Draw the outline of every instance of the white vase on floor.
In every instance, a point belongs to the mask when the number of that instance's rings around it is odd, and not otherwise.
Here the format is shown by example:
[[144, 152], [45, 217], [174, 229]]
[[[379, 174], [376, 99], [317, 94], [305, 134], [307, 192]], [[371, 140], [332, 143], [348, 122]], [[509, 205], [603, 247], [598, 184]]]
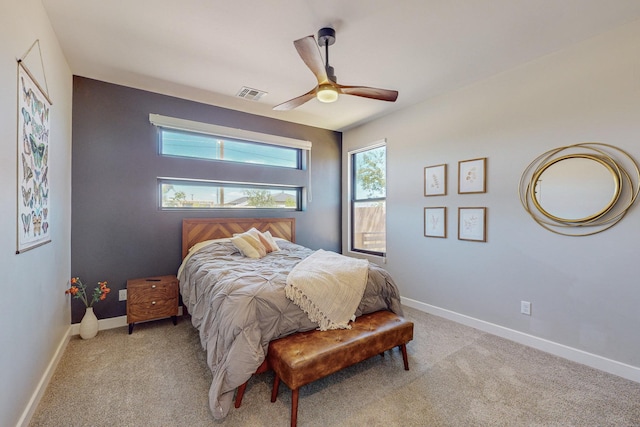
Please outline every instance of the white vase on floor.
[[88, 339], [92, 338], [96, 336], [98, 331], [98, 320], [93, 311], [93, 307], [87, 307], [85, 314], [80, 323], [79, 333], [82, 339]]

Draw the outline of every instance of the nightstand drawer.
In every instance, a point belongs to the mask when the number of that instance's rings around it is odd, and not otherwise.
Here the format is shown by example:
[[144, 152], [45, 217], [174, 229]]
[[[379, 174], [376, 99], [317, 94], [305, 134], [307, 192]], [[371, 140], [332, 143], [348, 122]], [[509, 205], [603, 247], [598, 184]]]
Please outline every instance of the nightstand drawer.
[[130, 302], [128, 317], [128, 323], [133, 323], [141, 321], [166, 317], [175, 316], [178, 314], [178, 298], [173, 298], [171, 299], [160, 299], [140, 302], [134, 304]]
[[135, 282], [127, 285], [127, 298], [130, 304], [135, 304], [153, 301], [156, 300], [164, 300], [177, 298], [178, 290], [174, 283], [170, 282], [168, 283], [154, 282], [148, 281], [150, 282]]

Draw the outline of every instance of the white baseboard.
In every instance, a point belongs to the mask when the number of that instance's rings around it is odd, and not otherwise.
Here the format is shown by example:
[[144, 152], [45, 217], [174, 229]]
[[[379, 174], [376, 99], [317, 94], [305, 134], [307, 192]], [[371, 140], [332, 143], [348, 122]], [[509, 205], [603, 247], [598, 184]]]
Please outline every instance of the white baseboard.
[[[105, 330], [112, 329], [125, 326], [128, 324], [126, 320], [127, 319], [126, 315], [122, 316], [98, 320], [98, 330]], [[70, 336], [79, 335], [80, 324], [76, 323], [71, 325], [70, 332]]]
[[401, 297], [402, 303], [409, 307], [478, 329], [545, 352], [615, 375], [640, 383], [640, 368], [590, 353], [528, 334], [448, 310], [407, 298]]
[[[127, 320], [127, 315], [122, 316], [98, 320], [98, 330], [106, 330], [126, 326], [128, 325]], [[71, 325], [70, 336], [79, 335], [80, 324], [76, 323]], [[183, 312], [182, 310], [182, 306], [179, 306], [178, 311], [178, 316], [182, 316]], [[143, 322], [136, 322], [139, 323], [145, 323]]]
[[48, 365], [29, 401], [18, 421], [16, 426], [22, 427], [26, 427], [28, 426], [35, 411], [59, 363], [65, 350], [70, 338], [70, 334], [71, 326], [70, 326], [67, 333], [63, 335], [63, 337], [59, 343], [53, 356]]

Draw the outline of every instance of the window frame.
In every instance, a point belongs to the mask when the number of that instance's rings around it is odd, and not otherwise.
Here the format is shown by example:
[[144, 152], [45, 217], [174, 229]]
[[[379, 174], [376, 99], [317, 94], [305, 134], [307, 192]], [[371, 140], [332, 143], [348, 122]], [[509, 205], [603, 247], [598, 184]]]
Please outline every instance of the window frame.
[[[259, 183], [236, 182], [215, 180], [206, 180], [164, 177], [157, 177], [158, 201], [158, 206], [160, 210], [165, 211], [186, 210], [191, 211], [214, 210], [236, 210], [240, 209], [247, 210], [254, 210], [258, 209], [288, 211], [302, 211], [305, 189], [300, 186]], [[260, 207], [242, 206], [214, 206], [210, 207], [192, 206], [163, 206], [163, 193], [162, 188], [163, 184], [206, 186], [228, 188], [244, 188], [254, 190], [274, 190], [291, 191], [295, 192], [295, 198], [296, 206], [291, 208], [278, 206], [274, 207], [258, 206]]]
[[[349, 168], [349, 184], [348, 188], [349, 194], [349, 250], [353, 252], [386, 258], [386, 201], [387, 197], [386, 190], [387, 160], [386, 143], [386, 138], [373, 144], [367, 146], [352, 150], [348, 152]], [[385, 251], [375, 251], [362, 248], [355, 248], [355, 241], [356, 234], [355, 225], [355, 209], [357, 203], [368, 202], [380, 202], [384, 202], [385, 208], [385, 219], [384, 223], [385, 243]], [[357, 174], [355, 158], [356, 155], [377, 149], [382, 147], [385, 149], [385, 162], [384, 166], [385, 174], [385, 193], [384, 197], [378, 197], [356, 198], [356, 184]]]
[[[158, 133], [159, 141], [159, 154], [164, 157], [174, 157], [184, 159], [211, 161], [229, 162], [238, 164], [280, 168], [299, 170], [304, 170], [303, 153], [304, 150], [300, 148], [274, 144], [226, 136], [216, 135], [187, 130], [163, 127], [159, 127]], [[170, 147], [165, 141], [165, 132], [172, 134], [177, 134], [190, 135], [209, 139], [213, 142], [220, 142], [224, 148], [224, 142], [243, 147], [250, 151], [251, 147], [260, 146], [270, 147], [281, 150], [286, 150], [291, 152], [295, 152], [295, 166], [289, 166], [277, 164], [272, 164], [265, 162], [232, 160], [224, 157], [224, 154], [218, 157], [209, 157], [172, 153], [165, 152], [165, 147]]]

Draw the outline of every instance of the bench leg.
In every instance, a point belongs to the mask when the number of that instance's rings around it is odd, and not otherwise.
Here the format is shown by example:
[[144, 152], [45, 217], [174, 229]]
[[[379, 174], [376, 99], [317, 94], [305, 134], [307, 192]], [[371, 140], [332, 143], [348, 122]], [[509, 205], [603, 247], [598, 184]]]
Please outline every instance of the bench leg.
[[408, 357], [406, 348], [406, 344], [403, 344], [399, 346], [401, 351], [402, 351], [404, 366], [405, 370], [409, 370]]
[[271, 398], [271, 402], [275, 402], [277, 398], [278, 391], [280, 380], [279, 376], [276, 374], [274, 378], [273, 386], [272, 391]]
[[292, 397], [291, 418], [291, 427], [296, 427], [297, 423], [298, 400], [299, 394], [299, 389], [296, 389], [292, 390]]
[[236, 395], [235, 404], [235, 408], [239, 408], [241, 405], [243, 396], [247, 386], [248, 382], [248, 381], [238, 387]]

